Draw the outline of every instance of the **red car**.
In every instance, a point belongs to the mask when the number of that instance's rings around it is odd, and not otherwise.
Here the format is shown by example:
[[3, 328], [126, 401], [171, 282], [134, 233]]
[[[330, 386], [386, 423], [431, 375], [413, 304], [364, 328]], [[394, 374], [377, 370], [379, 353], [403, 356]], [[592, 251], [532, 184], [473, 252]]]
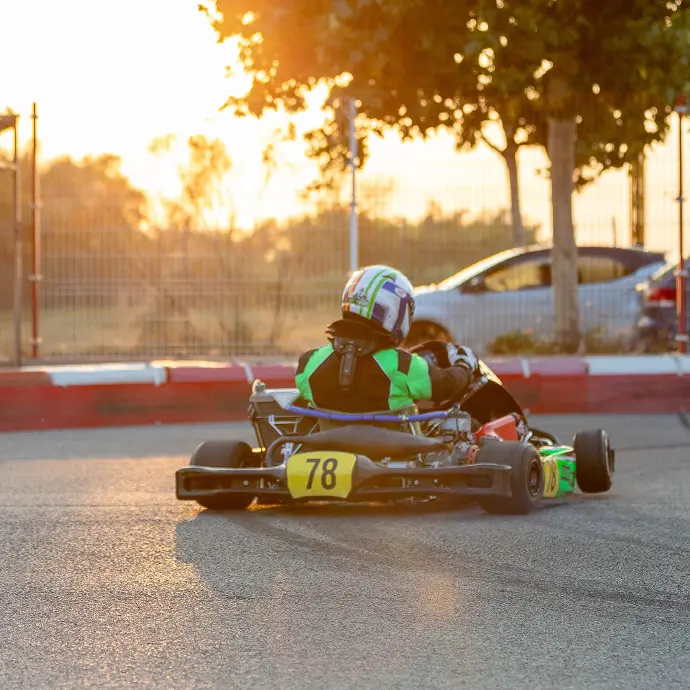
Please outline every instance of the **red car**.
[[[676, 336], [678, 323], [677, 312], [677, 278], [678, 262], [672, 262], [666, 264], [648, 279], [636, 286], [640, 300], [640, 310], [636, 325], [633, 345], [633, 349], [640, 352], [671, 351], [677, 348]], [[690, 282], [686, 277], [685, 286], [685, 302], [686, 334], [690, 329]], [[686, 272], [690, 266], [690, 257], [684, 260]]]

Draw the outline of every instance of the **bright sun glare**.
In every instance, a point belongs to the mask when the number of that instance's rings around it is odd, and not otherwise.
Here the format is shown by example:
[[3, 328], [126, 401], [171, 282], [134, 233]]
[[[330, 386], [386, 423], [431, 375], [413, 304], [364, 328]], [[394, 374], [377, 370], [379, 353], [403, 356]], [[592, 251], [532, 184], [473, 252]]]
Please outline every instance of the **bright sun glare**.
[[[226, 97], [243, 93], [250, 86], [247, 75], [227, 76], [225, 67], [236, 63], [233, 43], [220, 44], [207, 19], [190, 0], [124, 0], [106, 5], [87, 0], [38, 0], [28, 3], [0, 0], [0, 15], [3, 19], [3, 55], [20, 57], [19, 61], [5, 59], [0, 81], [0, 107], [8, 106], [25, 117], [20, 121], [22, 141], [29, 138], [31, 102], [38, 102], [42, 159], [67, 153], [75, 157], [112, 151], [123, 158], [123, 171], [134, 183], [154, 195], [174, 196], [179, 190], [177, 167], [186, 160], [185, 141], [193, 133], [223, 139], [234, 165], [227, 181], [228, 204], [217, 210], [218, 220], [225, 220], [234, 212], [240, 225], [252, 224], [255, 216], [283, 217], [294, 211], [294, 187], [307, 184], [314, 170], [308, 168], [271, 186], [270, 198], [251, 181], [261, 179], [261, 152], [272, 129], [284, 123], [281, 117], [235, 119], [229, 111], [218, 112]], [[154, 157], [147, 149], [153, 139], [170, 134], [178, 137], [170, 155]], [[301, 130], [318, 123], [318, 108], [296, 120]], [[261, 199], [271, 209], [256, 209]], [[235, 209], [231, 200], [246, 202]]]

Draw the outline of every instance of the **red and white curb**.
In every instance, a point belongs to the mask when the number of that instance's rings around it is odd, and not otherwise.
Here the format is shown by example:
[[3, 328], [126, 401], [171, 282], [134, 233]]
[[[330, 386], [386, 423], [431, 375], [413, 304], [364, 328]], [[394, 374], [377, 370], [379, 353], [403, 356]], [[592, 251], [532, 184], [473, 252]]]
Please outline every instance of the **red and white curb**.
[[[253, 381], [260, 378], [269, 387], [293, 387], [296, 362], [277, 364], [261, 363], [158, 360], [150, 362], [28, 367], [18, 370], [0, 368], [0, 431], [9, 431], [91, 427], [234, 421], [246, 419], [248, 399]], [[489, 365], [523, 406], [532, 413], [648, 413], [652, 414], [673, 413], [690, 407], [690, 356], [670, 355], [560, 357], [522, 357], [487, 359]]]

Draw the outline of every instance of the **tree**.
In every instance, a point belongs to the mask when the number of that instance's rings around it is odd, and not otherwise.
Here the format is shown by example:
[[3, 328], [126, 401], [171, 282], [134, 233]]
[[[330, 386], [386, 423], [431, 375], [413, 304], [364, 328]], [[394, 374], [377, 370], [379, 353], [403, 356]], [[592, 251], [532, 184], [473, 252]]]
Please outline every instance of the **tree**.
[[[42, 235], [43, 272], [55, 281], [70, 280], [74, 285], [92, 280], [94, 276], [116, 276], [124, 269], [119, 263], [118, 253], [145, 245], [146, 237], [139, 230], [149, 217], [146, 195], [133, 186], [120, 170], [120, 159], [110, 153], [96, 157], [86, 157], [79, 161], [64, 155], [49, 162], [41, 169]], [[14, 251], [9, 230], [12, 226], [12, 185], [0, 183], [0, 274], [11, 276]], [[28, 154], [21, 157], [24, 253], [24, 275], [30, 275], [31, 222], [31, 162]], [[11, 292], [0, 291], [0, 309], [8, 309], [11, 303]], [[50, 306], [53, 295], [45, 292], [44, 305]], [[79, 299], [88, 299], [88, 295], [80, 294]]]
[[[521, 208], [517, 157], [520, 147], [542, 143], [540, 135], [545, 133], [545, 127], [540, 127], [541, 114], [527, 94], [534, 79], [530, 74], [525, 77], [509, 66], [503, 66], [500, 81], [492, 80], [491, 75], [496, 69], [490, 47], [477, 53], [479, 42], [473, 41], [467, 53], [454, 52], [452, 63], [445, 53], [429, 55], [427, 72], [420, 75], [423, 83], [430, 83], [429, 73], [439, 76], [445, 71], [451, 72], [437, 84], [447, 90], [443, 93], [431, 91], [435, 112], [430, 120], [429, 100], [425, 93], [428, 87], [418, 90], [417, 101], [411, 100], [398, 110], [398, 123], [405, 138], [417, 135], [425, 136], [434, 129], [447, 128], [454, 130], [458, 150], [472, 149], [482, 141], [499, 155], [506, 166], [509, 186], [513, 241], [516, 246], [523, 246], [526, 240]], [[329, 115], [323, 127], [307, 133], [308, 155], [320, 161], [322, 178], [316, 189], [337, 185], [349, 161], [347, 101], [334, 89], [326, 104]], [[384, 127], [368, 118], [368, 122], [359, 124], [357, 135], [357, 165], [363, 166], [367, 156], [367, 141], [371, 134], [381, 135]], [[445, 32], [447, 24], [435, 25], [435, 17], [425, 14], [417, 18], [416, 13], [411, 24], [417, 27], [426, 19], [430, 21], [429, 32]], [[419, 50], [411, 51], [403, 50], [399, 57], [406, 61], [405, 74], [419, 62]], [[498, 125], [502, 130], [504, 142], [497, 141], [487, 134], [486, 123]], [[379, 91], [397, 90], [397, 85], [380, 78], [375, 85]], [[354, 89], [342, 89], [346, 93]]]
[[[542, 72], [541, 78], [532, 86], [532, 98], [547, 123], [546, 147], [550, 162], [554, 246], [553, 263], [556, 340], [566, 349], [573, 349], [580, 342], [579, 325], [577, 255], [572, 213], [572, 195], [576, 184], [583, 184], [604, 169], [634, 162], [649, 142], [664, 138], [671, 101], [669, 91], [686, 86], [689, 12], [680, 3], [661, 0], [608, 0], [604, 3], [587, 0], [522, 0], [518, 3], [498, 0], [494, 3], [483, 3], [472, 30], [480, 44], [490, 47], [507, 64], [520, 67], [525, 74]], [[512, 40], [516, 31], [522, 40]]]
[[[579, 312], [577, 296], [577, 253], [572, 215], [572, 191], [603, 170], [632, 162], [647, 143], [664, 137], [670, 100], [668, 89], [679, 89], [686, 83], [689, 11], [677, 0], [523, 0], [434, 0], [428, 1], [334, 0], [318, 3], [300, 0], [279, 4], [261, 0], [218, 0], [214, 24], [220, 39], [239, 35], [240, 59], [255, 81], [246, 97], [227, 101], [241, 115], [282, 107], [292, 113], [304, 108], [306, 94], [324, 79], [331, 87], [331, 103], [337, 108], [346, 97], [355, 95], [360, 103], [359, 139], [386, 126], [395, 126], [404, 137], [419, 135], [446, 122], [459, 129], [465, 142], [478, 138], [485, 118], [500, 117], [507, 135], [508, 162], [520, 127], [531, 141], [545, 145], [550, 161], [554, 235], [553, 266], [557, 339], [570, 350], [579, 342]], [[344, 139], [333, 134], [339, 123], [334, 116], [318, 147], [332, 156]], [[360, 164], [366, 152], [359, 149]]]
[[[323, 126], [307, 134], [308, 154], [320, 162], [321, 178], [311, 189], [318, 192], [338, 185], [350, 159], [347, 99], [352, 93], [362, 103], [362, 115], [357, 124], [357, 166], [364, 166], [368, 153], [367, 140], [372, 133], [381, 135], [386, 127], [396, 126], [404, 140], [445, 126], [456, 129], [458, 148], [473, 147], [481, 139], [500, 154], [506, 163], [509, 178], [514, 239], [516, 244], [524, 244], [524, 231], [520, 208], [517, 163], [517, 148], [531, 142], [535, 128], [531, 121], [534, 108], [521, 89], [503, 92], [491, 87], [481, 91], [487, 70], [493, 70], [484, 53], [478, 62], [463, 61], [461, 51], [473, 2], [446, 2], [420, 3], [415, 0], [387, 3], [361, 1], [350, 5], [338, 1], [319, 6], [298, 1], [291, 4], [290, 10], [266, 3], [220, 0], [217, 5], [223, 16], [215, 23], [221, 38], [242, 32], [241, 57], [245, 66], [257, 79], [248, 97], [228, 99], [239, 115], [260, 113], [265, 109], [283, 106], [291, 113], [304, 107], [304, 94], [324, 77], [335, 85], [325, 105], [328, 116]], [[491, 119], [503, 124], [506, 140], [504, 148], [484, 135], [483, 123]], [[301, 35], [299, 50], [292, 39], [294, 30]]]
[[[147, 199], [144, 193], [133, 187], [120, 170], [121, 160], [113, 154], [106, 154], [96, 157], [88, 156], [77, 162], [68, 156], [59, 157], [47, 163], [40, 172], [41, 178], [42, 223], [47, 233], [68, 230], [75, 234], [82, 230], [97, 230], [105, 227], [125, 229], [138, 228], [148, 218]], [[25, 220], [30, 218], [31, 188], [31, 161], [28, 154], [21, 157], [23, 216]], [[11, 222], [11, 185], [0, 185], [0, 224]]]
[[[231, 160], [223, 142], [218, 139], [209, 139], [201, 134], [187, 138], [188, 159], [186, 163], [177, 167], [181, 188], [178, 198], [163, 200], [166, 213], [165, 226], [159, 234], [159, 243], [176, 247], [169, 259], [162, 263], [155, 280], [150, 283], [149, 299], [140, 322], [139, 343], [148, 344], [162, 338], [167, 343], [172, 343], [186, 351], [198, 344], [201, 339], [192, 319], [192, 310], [198, 299], [197, 279], [193, 246], [196, 238], [191, 233], [209, 229], [208, 213], [217, 210], [223, 199], [222, 183], [231, 166]], [[153, 140], [149, 146], [149, 151], [158, 156], [171, 152], [176, 136], [170, 134]], [[218, 253], [215, 258], [218, 262], [223, 262], [223, 253]], [[160, 324], [160, 315], [166, 316]]]
[[41, 174], [42, 224], [45, 232], [94, 233], [90, 241], [96, 241], [95, 231], [107, 229], [129, 230], [138, 229], [148, 216], [147, 199], [144, 193], [132, 186], [128, 178], [121, 173], [121, 159], [113, 154], [105, 154], [97, 157], [88, 156], [77, 162], [66, 156], [54, 159]]
[[[193, 226], [200, 228], [207, 227], [205, 213], [214, 211], [222, 201], [222, 182], [233, 164], [223, 142], [218, 139], [210, 140], [202, 135], [188, 137], [187, 144], [189, 156], [186, 165], [178, 165], [178, 174], [181, 185], [181, 192], [178, 198], [173, 200], [166, 200], [167, 222], [168, 229], [188, 229]], [[168, 135], [152, 140], [148, 150], [155, 155], [161, 155], [169, 152], [175, 141], [175, 135]]]

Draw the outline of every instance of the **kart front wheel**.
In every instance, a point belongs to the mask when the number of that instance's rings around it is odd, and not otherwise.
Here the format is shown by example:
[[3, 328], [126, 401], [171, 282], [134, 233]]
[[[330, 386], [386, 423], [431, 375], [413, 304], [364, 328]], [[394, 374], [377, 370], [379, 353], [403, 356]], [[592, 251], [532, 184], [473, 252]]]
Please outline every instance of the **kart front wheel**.
[[[260, 463], [260, 456], [254, 452], [248, 444], [240, 441], [208, 441], [199, 445], [191, 457], [190, 465], [195, 466], [223, 468], [257, 467]], [[233, 496], [200, 498], [196, 501], [205, 508], [213, 510], [245, 510], [255, 498], [255, 494], [238, 494]]]
[[494, 514], [526, 514], [535, 510], [540, 503], [543, 496], [544, 486], [544, 469], [539, 453], [532, 445], [523, 443], [497, 441], [485, 445], [477, 454], [475, 464], [488, 463], [511, 466], [511, 477], [510, 481], [511, 497], [488, 496], [479, 499], [479, 504], [486, 512]]
[[602, 429], [581, 431], [575, 434], [573, 442], [576, 464], [576, 482], [583, 493], [600, 493], [608, 491], [612, 485], [612, 477], [614, 470], [614, 452], [611, 448], [608, 434]]

